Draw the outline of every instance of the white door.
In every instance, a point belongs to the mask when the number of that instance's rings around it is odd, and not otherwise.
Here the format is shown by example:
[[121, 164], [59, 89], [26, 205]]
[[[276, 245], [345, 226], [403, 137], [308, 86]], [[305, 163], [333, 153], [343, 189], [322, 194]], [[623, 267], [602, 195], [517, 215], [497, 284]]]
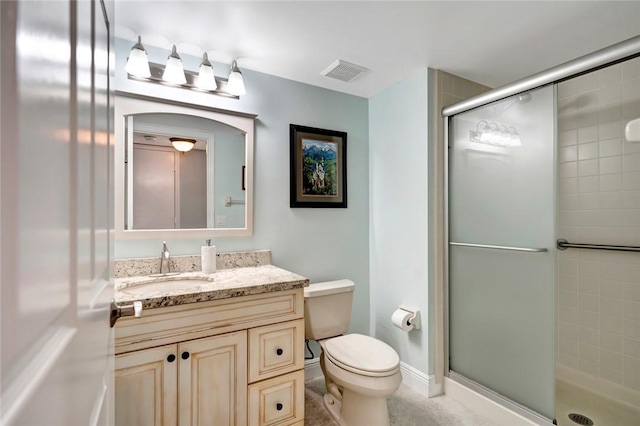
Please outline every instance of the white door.
[[152, 146], [141, 144], [134, 144], [132, 156], [133, 167], [132, 186], [134, 202], [132, 207], [133, 213], [132, 229], [175, 229], [177, 224], [177, 217], [176, 200], [179, 186], [175, 185], [178, 175], [176, 168], [178, 167], [176, 151], [173, 147]]
[[109, 323], [109, 304], [113, 290], [112, 254], [113, 250], [113, 146], [113, 96], [110, 87], [113, 65], [111, 28], [112, 3], [88, 1], [0, 1], [1, 20], [0, 155], [1, 250], [0, 255], [1, 295], [0, 425], [113, 425], [113, 338]]

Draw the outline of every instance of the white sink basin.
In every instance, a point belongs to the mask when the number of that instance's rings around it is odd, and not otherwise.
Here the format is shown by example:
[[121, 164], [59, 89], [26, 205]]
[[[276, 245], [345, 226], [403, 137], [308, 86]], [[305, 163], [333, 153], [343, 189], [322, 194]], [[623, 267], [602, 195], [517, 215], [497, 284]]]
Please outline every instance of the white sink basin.
[[145, 294], [172, 291], [180, 289], [196, 289], [204, 285], [208, 285], [214, 281], [214, 277], [202, 275], [166, 274], [168, 275], [156, 276], [139, 277], [121, 282], [116, 290], [130, 294]]

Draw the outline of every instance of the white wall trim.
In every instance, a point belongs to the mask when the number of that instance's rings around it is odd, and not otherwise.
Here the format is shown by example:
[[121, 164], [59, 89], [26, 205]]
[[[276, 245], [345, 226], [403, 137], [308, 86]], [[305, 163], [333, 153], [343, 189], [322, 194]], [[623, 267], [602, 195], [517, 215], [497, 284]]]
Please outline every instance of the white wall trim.
[[[400, 365], [403, 381], [403, 383], [414, 391], [428, 397], [433, 397], [442, 393], [442, 385], [435, 384], [435, 376], [426, 374], [401, 361]], [[307, 381], [323, 377], [323, 376], [318, 357], [310, 360], [305, 360], [305, 381]]]
[[435, 384], [435, 375], [428, 375], [401, 361], [400, 365], [403, 381], [404, 384], [413, 390], [427, 397], [433, 397], [442, 393], [442, 388], [441, 384]]
[[640, 393], [632, 389], [604, 380], [600, 378], [565, 366], [556, 365], [556, 379], [564, 381], [576, 386], [583, 388], [603, 396], [603, 397], [625, 403], [634, 407], [640, 406]]
[[446, 377], [444, 379], [444, 386], [445, 394], [452, 397], [468, 408], [497, 426], [535, 426], [538, 424], [533, 422], [480, 394]]

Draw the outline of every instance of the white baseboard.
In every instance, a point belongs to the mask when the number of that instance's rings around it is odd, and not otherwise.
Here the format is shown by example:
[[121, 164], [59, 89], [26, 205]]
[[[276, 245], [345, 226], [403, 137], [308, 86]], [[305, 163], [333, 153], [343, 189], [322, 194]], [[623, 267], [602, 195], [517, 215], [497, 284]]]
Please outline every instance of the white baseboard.
[[400, 365], [403, 381], [404, 384], [413, 390], [425, 396], [430, 397], [436, 396], [442, 393], [442, 384], [436, 384], [434, 375], [428, 375], [401, 361]]
[[444, 379], [444, 386], [445, 394], [455, 399], [468, 408], [497, 426], [537, 426], [538, 424], [531, 421], [497, 403], [474, 391], [446, 377]]
[[556, 379], [561, 380], [591, 391], [604, 397], [625, 403], [634, 407], [640, 406], [640, 392], [630, 388], [619, 385], [565, 366], [556, 365]]
[[323, 373], [321, 369], [318, 356], [316, 358], [305, 360], [304, 366], [305, 374], [305, 381], [307, 381], [322, 377], [323, 377]]
[[[442, 385], [436, 384], [434, 375], [428, 375], [420, 371], [405, 363], [401, 362], [400, 366], [404, 384], [413, 390], [428, 397], [439, 395], [442, 393]], [[315, 359], [305, 360], [305, 381], [307, 381], [323, 377], [323, 374], [319, 362], [319, 358], [313, 358]]]

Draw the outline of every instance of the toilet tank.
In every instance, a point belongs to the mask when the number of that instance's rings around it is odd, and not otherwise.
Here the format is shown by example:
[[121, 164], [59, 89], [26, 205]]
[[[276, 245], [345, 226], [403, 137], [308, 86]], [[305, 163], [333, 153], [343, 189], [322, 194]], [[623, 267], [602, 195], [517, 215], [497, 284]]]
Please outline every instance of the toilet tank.
[[346, 333], [349, 326], [351, 313], [353, 294], [355, 284], [350, 280], [344, 280], [316, 283], [304, 288], [305, 339], [319, 340], [341, 335]]

